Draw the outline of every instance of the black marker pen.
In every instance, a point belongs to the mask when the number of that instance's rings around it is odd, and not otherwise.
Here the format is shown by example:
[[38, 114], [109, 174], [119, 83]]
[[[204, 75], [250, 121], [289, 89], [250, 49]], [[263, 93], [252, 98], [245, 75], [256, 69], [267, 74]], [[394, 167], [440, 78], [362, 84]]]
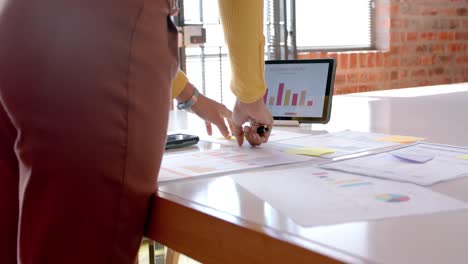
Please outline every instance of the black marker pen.
[[263, 126], [259, 126], [257, 129], [257, 133], [261, 136], [263, 136], [264, 133], [268, 133], [269, 131], [269, 127], [265, 125]]

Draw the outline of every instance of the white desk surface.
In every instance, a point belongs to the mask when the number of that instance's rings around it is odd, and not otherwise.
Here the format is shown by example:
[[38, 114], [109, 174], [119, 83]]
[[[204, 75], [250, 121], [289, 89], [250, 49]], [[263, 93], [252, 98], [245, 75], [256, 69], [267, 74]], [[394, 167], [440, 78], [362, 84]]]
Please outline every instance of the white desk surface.
[[[159, 197], [166, 199], [194, 210], [244, 228], [254, 230], [272, 238], [345, 262], [362, 263], [468, 263], [468, 210], [453, 211], [426, 215], [404, 217], [374, 221], [353, 222], [344, 224], [306, 228], [300, 226], [268, 204], [248, 192], [234, 182], [230, 177], [218, 176], [166, 183], [159, 186]], [[429, 142], [458, 145], [468, 147], [468, 83], [394, 90], [334, 96], [331, 122], [325, 125], [315, 124], [298, 128], [275, 128], [313, 134], [339, 131], [347, 129], [351, 130], [424, 137]], [[432, 189], [468, 203], [468, 176], [461, 179], [434, 185]], [[189, 118], [183, 113], [173, 113], [173, 121], [170, 125], [170, 130], [188, 129], [202, 123], [193, 118]], [[219, 145], [201, 142], [198, 146], [184, 151], [195, 151], [199, 148], [219, 147]], [[157, 240], [159, 234], [153, 234]], [[245, 263], [254, 262], [246, 259]]]

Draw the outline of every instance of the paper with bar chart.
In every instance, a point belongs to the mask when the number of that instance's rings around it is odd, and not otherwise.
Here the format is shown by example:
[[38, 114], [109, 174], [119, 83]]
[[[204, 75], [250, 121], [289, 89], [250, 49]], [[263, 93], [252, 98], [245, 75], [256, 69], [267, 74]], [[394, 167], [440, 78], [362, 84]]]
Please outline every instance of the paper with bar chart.
[[439, 182], [458, 178], [468, 176], [468, 160], [461, 158], [465, 155], [468, 155], [468, 148], [444, 145], [425, 143], [418, 143], [404, 148], [372, 155], [365, 156], [321, 165], [321, 167], [336, 170], [393, 180], [409, 182], [421, 185], [431, 185]]
[[265, 79], [268, 88], [264, 97], [264, 101], [273, 116], [288, 117], [322, 117], [323, 111], [329, 65], [325, 63], [323, 64], [267, 64], [265, 67]]
[[170, 155], [164, 155], [158, 180], [160, 182], [198, 176], [209, 175], [219, 173], [229, 172], [276, 165], [295, 163], [308, 161], [313, 159], [313, 158], [285, 153], [274, 150], [262, 148], [245, 147], [245, 148], [236, 147], [232, 148], [229, 147], [225, 148], [198, 152], [194, 152]]
[[411, 184], [390, 181], [316, 168], [312, 166], [292, 169], [264, 172], [237, 174], [230, 176], [235, 182], [297, 223], [306, 227], [388, 218], [432, 213], [444, 211], [464, 209], [468, 208], [468, 204], [419, 186]]

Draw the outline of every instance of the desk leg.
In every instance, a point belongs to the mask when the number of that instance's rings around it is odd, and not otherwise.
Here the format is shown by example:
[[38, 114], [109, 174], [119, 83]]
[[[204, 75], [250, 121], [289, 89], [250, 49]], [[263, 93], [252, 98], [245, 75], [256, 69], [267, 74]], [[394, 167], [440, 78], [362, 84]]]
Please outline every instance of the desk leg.
[[155, 264], [155, 248], [154, 243], [156, 243], [152, 240], [149, 240], [148, 244], [149, 254], [149, 264]]

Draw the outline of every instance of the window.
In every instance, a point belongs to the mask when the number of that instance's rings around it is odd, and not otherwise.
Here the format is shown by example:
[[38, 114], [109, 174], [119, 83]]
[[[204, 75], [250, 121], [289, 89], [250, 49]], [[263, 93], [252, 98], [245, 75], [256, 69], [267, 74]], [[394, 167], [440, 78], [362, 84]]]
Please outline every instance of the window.
[[[373, 9], [371, 6], [374, 0], [264, 0], [264, 11], [266, 44], [265, 48], [266, 58], [275, 59], [293, 58], [296, 50], [338, 50], [367, 49], [373, 47], [372, 38]], [[218, 0], [179, 0], [182, 7], [183, 20], [180, 25], [202, 24], [206, 31], [206, 44], [185, 47], [182, 58], [186, 72], [191, 82], [196, 86], [206, 95], [231, 107], [236, 100], [230, 89], [230, 79], [231, 75], [227, 49], [224, 44], [223, 31], [220, 22], [218, 10]]]
[[[222, 102], [230, 107], [235, 103], [235, 97], [230, 90], [230, 80], [231, 74], [227, 48], [225, 47], [223, 30], [220, 21], [218, 9], [218, 0], [179, 0], [179, 4], [182, 8], [183, 20], [180, 26], [195, 24], [202, 24], [206, 31], [206, 43], [201, 45], [185, 47], [182, 58], [186, 72], [191, 82], [197, 86], [201, 92], [213, 99]], [[264, 10], [266, 45], [265, 49], [267, 58], [278, 53], [280, 48], [285, 46], [281, 38], [285, 34], [278, 34], [275, 39], [275, 25], [282, 33], [284, 30], [284, 18], [278, 15], [283, 12], [284, 4], [281, 4], [286, 0], [264, 0]], [[271, 21], [275, 15], [272, 12], [274, 7], [278, 21]], [[292, 0], [287, 0], [288, 3]]]
[[196, 24], [203, 25], [206, 31], [206, 44], [190, 46], [184, 48], [184, 55], [183, 59], [186, 66], [186, 72], [190, 80], [202, 93], [211, 98], [225, 104], [231, 108], [235, 101], [235, 97], [230, 90], [230, 84], [231, 74], [227, 48], [225, 47], [223, 30], [220, 22], [218, 6], [218, 0], [188, 0], [183, 2], [184, 25]]
[[305, 0], [296, 0], [296, 44], [298, 50], [344, 50], [373, 48], [372, 38], [373, 4], [372, 0]]

